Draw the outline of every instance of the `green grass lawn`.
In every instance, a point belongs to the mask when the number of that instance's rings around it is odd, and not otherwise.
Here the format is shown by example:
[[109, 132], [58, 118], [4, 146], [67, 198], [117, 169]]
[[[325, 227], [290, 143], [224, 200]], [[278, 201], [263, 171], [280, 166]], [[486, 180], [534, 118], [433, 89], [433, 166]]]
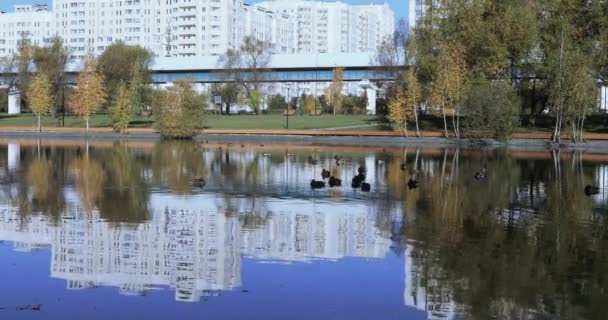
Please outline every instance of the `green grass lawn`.
[[[298, 129], [302, 130], [311, 129], [318, 129], [352, 127], [357, 130], [376, 130], [381, 120], [375, 116], [361, 115], [325, 115], [317, 116], [299, 115], [289, 116], [289, 129]], [[215, 129], [284, 129], [286, 126], [286, 117], [282, 115], [205, 115], [204, 128]], [[60, 115], [57, 117], [46, 116], [42, 118], [42, 125], [48, 127], [58, 127], [62, 126], [63, 120], [65, 121], [65, 127], [85, 127], [85, 122], [83, 118], [75, 116], [66, 116], [64, 120]], [[0, 126], [36, 126], [37, 121], [35, 116], [31, 114], [24, 114], [16, 116], [3, 114], [0, 114]], [[111, 127], [112, 124], [109, 115], [103, 114], [99, 114], [91, 116], [90, 123], [90, 127]], [[141, 117], [131, 121], [130, 127], [152, 127], [154, 119], [150, 117]]]

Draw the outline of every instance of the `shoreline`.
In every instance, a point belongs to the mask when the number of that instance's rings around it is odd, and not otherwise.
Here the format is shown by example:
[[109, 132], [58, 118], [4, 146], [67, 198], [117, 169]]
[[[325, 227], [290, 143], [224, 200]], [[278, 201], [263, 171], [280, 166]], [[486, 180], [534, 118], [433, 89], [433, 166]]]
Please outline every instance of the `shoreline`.
[[[385, 131], [361, 131], [305, 130], [250, 130], [206, 129], [194, 137], [194, 141], [200, 142], [229, 143], [260, 143], [331, 146], [403, 147], [407, 146], [460, 148], [469, 149], [489, 149], [506, 148], [517, 151], [548, 151], [557, 150], [569, 152], [576, 151], [604, 154], [608, 154], [608, 134], [588, 134], [584, 136], [589, 141], [581, 143], [573, 143], [562, 138], [562, 144], [553, 144], [549, 141], [550, 133], [514, 133], [512, 140], [505, 142], [500, 142], [493, 139], [469, 137], [459, 138], [445, 138], [441, 132], [423, 132], [423, 138], [405, 137], [399, 132]], [[81, 128], [64, 128], [60, 127], [44, 128], [42, 132], [37, 132], [36, 128], [24, 127], [0, 127], [0, 138], [8, 139], [81, 140], [103, 140], [107, 141], [136, 140], [161, 141], [160, 135], [152, 128], [133, 128], [128, 135], [121, 135], [113, 132], [111, 128], [92, 128], [88, 133]]]

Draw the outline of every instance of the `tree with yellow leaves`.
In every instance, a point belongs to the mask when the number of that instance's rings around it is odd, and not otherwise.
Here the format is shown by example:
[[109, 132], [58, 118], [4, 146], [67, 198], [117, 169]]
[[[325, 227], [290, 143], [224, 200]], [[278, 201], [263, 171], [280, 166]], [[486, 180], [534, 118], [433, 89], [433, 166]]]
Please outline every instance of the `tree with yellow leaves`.
[[50, 113], [53, 105], [53, 97], [51, 93], [51, 89], [52, 85], [46, 76], [42, 73], [38, 73], [35, 77], [31, 82], [27, 89], [27, 99], [29, 103], [31, 111], [37, 116], [38, 132], [41, 132], [41, 115]]
[[420, 133], [417, 112], [420, 103], [421, 89], [415, 71], [411, 69], [401, 82], [401, 85], [398, 86], [396, 94], [390, 98], [388, 107], [389, 109], [389, 121], [391, 121], [396, 129], [403, 130], [406, 136], [408, 136], [407, 125], [407, 121], [413, 119], [415, 120], [417, 137], [420, 137]]
[[334, 68], [333, 70], [332, 83], [327, 87], [326, 92], [329, 101], [333, 106], [333, 110], [334, 116], [338, 112], [340, 112], [342, 108], [342, 92], [344, 84], [343, 85], [344, 75], [344, 68]]
[[316, 100], [315, 102], [315, 97], [311, 95], [310, 95], [306, 97], [305, 106], [306, 110], [309, 114], [313, 115], [315, 110], [315, 106]]
[[77, 89], [72, 96], [70, 103], [73, 111], [76, 114], [84, 117], [86, 121], [86, 129], [88, 133], [90, 116], [98, 111], [106, 101], [106, 93], [104, 85], [104, 80], [103, 76], [97, 67], [97, 63], [90, 56], [86, 58], [84, 68], [81, 70], [77, 86]]
[[452, 124], [454, 133], [457, 138], [459, 137], [459, 120], [460, 104], [464, 97], [465, 83], [467, 72], [466, 63], [463, 51], [461, 47], [455, 44], [450, 44], [442, 48], [438, 58], [436, 75], [431, 92], [431, 105], [436, 113], [441, 113], [444, 123], [445, 136], [448, 137], [447, 120], [447, 111], [452, 112]]
[[128, 129], [129, 122], [130, 122], [132, 113], [131, 102], [130, 90], [124, 82], [120, 82], [118, 87], [117, 96], [115, 100], [115, 104], [110, 108], [113, 125], [113, 130], [121, 134], [126, 134]]
[[389, 121], [393, 124], [393, 128], [396, 130], [403, 130], [407, 138], [408, 135], [407, 126], [407, 121], [409, 117], [408, 112], [406, 108], [406, 95], [405, 84], [398, 86], [397, 90], [395, 95], [390, 98], [388, 105], [389, 112], [388, 117]]

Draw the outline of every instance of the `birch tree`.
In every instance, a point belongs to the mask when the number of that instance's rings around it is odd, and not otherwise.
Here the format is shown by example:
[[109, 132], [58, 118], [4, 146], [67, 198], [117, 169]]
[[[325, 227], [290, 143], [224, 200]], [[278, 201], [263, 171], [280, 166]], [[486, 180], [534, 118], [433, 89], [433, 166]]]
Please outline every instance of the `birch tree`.
[[86, 129], [88, 133], [90, 116], [96, 113], [106, 101], [106, 94], [104, 86], [104, 78], [100, 71], [97, 69], [97, 65], [90, 56], [86, 58], [84, 67], [81, 71], [78, 81], [77, 88], [71, 98], [71, 107], [73, 112], [78, 115], [84, 117], [86, 124]]
[[47, 114], [51, 112], [53, 105], [53, 97], [51, 91], [52, 85], [44, 73], [38, 73], [33, 79], [28, 87], [26, 95], [31, 110], [37, 117], [37, 126], [38, 132], [41, 132], [41, 117], [43, 114]]

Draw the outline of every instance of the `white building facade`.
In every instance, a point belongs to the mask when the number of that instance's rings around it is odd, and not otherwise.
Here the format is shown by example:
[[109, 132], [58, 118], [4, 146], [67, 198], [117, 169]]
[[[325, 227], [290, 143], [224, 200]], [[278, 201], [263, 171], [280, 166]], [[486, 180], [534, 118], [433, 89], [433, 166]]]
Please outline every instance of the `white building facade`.
[[338, 53], [371, 52], [375, 51], [382, 41], [393, 34], [395, 21], [394, 13], [387, 4], [381, 5], [371, 5], [355, 6], [340, 2], [328, 2], [297, 0], [276, 0], [261, 3], [258, 5], [279, 13], [289, 15], [296, 25], [296, 53]]
[[252, 36], [270, 43], [273, 53], [346, 53], [374, 51], [384, 38], [391, 35], [394, 30], [394, 14], [388, 5], [375, 5], [355, 6], [339, 2], [299, 1], [276, 0], [253, 5], [244, 4], [243, 0], [53, 0], [51, 8], [41, 5], [17, 5], [14, 12], [0, 14], [0, 57], [15, 53], [17, 42], [25, 34], [37, 45], [45, 45], [55, 34], [64, 39], [71, 52], [71, 59], [81, 59], [88, 54], [99, 55], [112, 43], [119, 41], [132, 45], [140, 45], [152, 51], [159, 57], [198, 57], [223, 55], [228, 49], [237, 49], [245, 36]]
[[47, 44], [52, 36], [54, 35], [52, 22], [54, 18], [46, 5], [16, 5], [14, 8], [15, 12], [10, 13], [0, 12], [0, 57], [7, 56], [15, 54], [20, 40], [26, 38], [30, 40], [33, 45], [43, 46]]

